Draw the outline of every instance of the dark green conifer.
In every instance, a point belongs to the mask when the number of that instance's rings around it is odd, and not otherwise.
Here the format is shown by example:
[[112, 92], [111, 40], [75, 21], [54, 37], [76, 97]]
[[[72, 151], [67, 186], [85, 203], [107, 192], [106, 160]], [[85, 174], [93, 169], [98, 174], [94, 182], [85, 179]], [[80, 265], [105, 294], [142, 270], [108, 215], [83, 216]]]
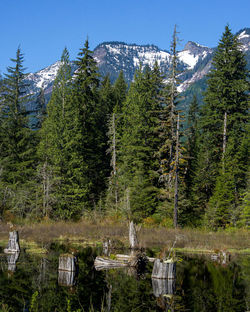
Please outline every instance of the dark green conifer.
[[[25, 213], [25, 202], [27, 201], [30, 194], [28, 185], [34, 173], [34, 153], [35, 145], [32, 132], [29, 128], [29, 121], [27, 117], [27, 113], [25, 108], [25, 104], [28, 100], [26, 93], [25, 75], [23, 65], [23, 55], [21, 51], [18, 47], [16, 54], [16, 58], [11, 60], [14, 65], [7, 68], [8, 73], [6, 75], [3, 85], [3, 92], [1, 93], [0, 130], [0, 136], [1, 140], [0, 153], [1, 183], [2, 195], [7, 196], [3, 194], [8, 188], [11, 195], [12, 205], [11, 209], [17, 209], [16, 212], [23, 216]], [[23, 207], [16, 207], [17, 202], [19, 199], [17, 195], [18, 193], [21, 198], [20, 192], [22, 193]], [[6, 197], [4, 200], [6, 204]]]
[[247, 80], [248, 74], [246, 68], [246, 61], [240, 47], [237, 37], [232, 34], [228, 26], [226, 26], [213, 60], [213, 67], [209, 75], [208, 86], [204, 99], [205, 103], [201, 113], [201, 135], [199, 139], [200, 148], [198, 162], [198, 168], [196, 176], [196, 191], [200, 194], [199, 198], [200, 204], [205, 203], [210, 199], [209, 203], [208, 216], [217, 216], [209, 218], [210, 222], [217, 226], [224, 226], [233, 221], [235, 213], [233, 212], [236, 208], [239, 195], [244, 187], [245, 183], [245, 177], [247, 156], [240, 147], [242, 146], [246, 131], [248, 99], [249, 84]]

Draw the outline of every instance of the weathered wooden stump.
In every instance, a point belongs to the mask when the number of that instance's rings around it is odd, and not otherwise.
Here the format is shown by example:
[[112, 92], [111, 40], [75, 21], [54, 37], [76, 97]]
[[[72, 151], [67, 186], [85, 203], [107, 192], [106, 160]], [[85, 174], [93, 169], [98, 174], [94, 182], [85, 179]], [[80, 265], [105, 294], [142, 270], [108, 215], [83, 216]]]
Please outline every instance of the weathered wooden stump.
[[19, 257], [20, 253], [21, 252], [18, 252], [10, 254], [7, 256], [8, 267], [8, 271], [11, 272], [15, 272], [16, 268], [16, 263]]
[[137, 249], [139, 245], [137, 237], [137, 235], [134, 223], [133, 222], [132, 220], [129, 225], [129, 238], [130, 248], [133, 249]]
[[59, 257], [59, 265], [58, 270], [61, 271], [65, 271], [72, 272], [76, 271], [76, 257], [74, 255], [70, 254], [64, 254]]
[[75, 285], [75, 275], [76, 275], [75, 271], [65, 271], [59, 270], [58, 273], [58, 285], [63, 286], [65, 286], [70, 287]]
[[4, 248], [4, 253], [15, 253], [20, 252], [19, 239], [18, 232], [16, 231], [11, 231], [13, 232], [9, 232], [9, 239], [8, 246], [5, 250]]
[[176, 275], [176, 263], [172, 260], [161, 261], [160, 259], [156, 259], [154, 263], [154, 265], [151, 277], [153, 278], [160, 279], [174, 279]]

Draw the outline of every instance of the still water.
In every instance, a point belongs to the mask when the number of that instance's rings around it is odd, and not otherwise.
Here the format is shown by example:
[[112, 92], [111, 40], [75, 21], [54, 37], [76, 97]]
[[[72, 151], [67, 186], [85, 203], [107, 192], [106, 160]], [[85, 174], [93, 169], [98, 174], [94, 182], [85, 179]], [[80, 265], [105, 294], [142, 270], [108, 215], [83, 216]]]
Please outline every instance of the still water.
[[[145, 272], [137, 272], [131, 268], [115, 269], [96, 271], [93, 264], [96, 256], [102, 254], [102, 250], [95, 248], [81, 248], [77, 251], [78, 269], [76, 273], [58, 273], [58, 258], [60, 254], [68, 252], [69, 248], [62, 245], [52, 244], [50, 253], [45, 256], [32, 255], [22, 252], [15, 258], [0, 253], [0, 312], [39, 311], [78, 312], [83, 311], [87, 312], [92, 311], [100, 312], [107, 311], [122, 312], [163, 311], [192, 311], [196, 312], [206, 311], [210, 312], [215, 311], [250, 311], [250, 256], [243, 256], [233, 257], [230, 262], [224, 263], [213, 261], [206, 256], [195, 256], [179, 254], [176, 270], [176, 279], [169, 281], [151, 279], [152, 263], [148, 264]], [[147, 251], [150, 256], [154, 255], [152, 251]]]

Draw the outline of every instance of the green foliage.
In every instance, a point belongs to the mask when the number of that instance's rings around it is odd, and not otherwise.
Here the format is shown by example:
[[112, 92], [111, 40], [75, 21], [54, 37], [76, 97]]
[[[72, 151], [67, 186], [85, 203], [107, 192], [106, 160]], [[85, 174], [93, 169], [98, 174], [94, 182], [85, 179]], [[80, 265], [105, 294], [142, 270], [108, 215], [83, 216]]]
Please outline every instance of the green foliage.
[[[120, 190], [120, 204], [129, 216], [133, 215], [138, 218], [148, 216], [156, 209], [158, 193], [157, 187], [158, 179], [158, 162], [156, 156], [157, 147], [160, 141], [156, 131], [158, 126], [158, 114], [160, 103], [158, 99], [158, 95], [160, 84], [156, 77], [156, 73], [147, 68], [143, 72], [141, 69], [136, 73], [134, 81], [131, 85], [125, 102], [122, 109], [122, 125], [121, 129], [118, 128], [120, 140], [120, 145], [118, 153], [118, 182]], [[158, 79], [160, 79], [160, 72], [158, 72]]]
[[34, 138], [34, 134], [29, 128], [29, 122], [25, 108], [25, 104], [28, 99], [26, 92], [27, 85], [24, 82], [25, 76], [23, 66], [23, 55], [18, 47], [16, 54], [16, 58], [10, 60], [14, 63], [12, 67], [7, 67], [8, 75], [7, 73], [2, 87], [1, 96], [0, 125], [0, 163], [1, 177], [0, 186], [1, 190], [0, 194], [2, 195], [0, 200], [1, 211], [10, 207], [10, 199], [17, 198], [17, 194], [21, 189], [28, 193], [30, 192], [30, 188], [32, 185], [31, 181], [34, 176], [34, 169], [35, 161], [34, 152], [36, 148]]
[[195, 181], [194, 190], [197, 194], [197, 204], [205, 206], [209, 200], [208, 210], [209, 222], [216, 224], [220, 226], [225, 226], [229, 221], [236, 225], [237, 217], [237, 207], [239, 203], [240, 194], [246, 185], [247, 159], [246, 135], [247, 131], [246, 127], [249, 83], [247, 79], [248, 75], [246, 68], [246, 61], [242, 52], [236, 36], [233, 36], [228, 26], [227, 26], [213, 58], [213, 68], [209, 74], [207, 83], [208, 87], [205, 93], [205, 104], [201, 110], [200, 129], [201, 134], [198, 139], [199, 151]]
[[35, 291], [32, 296], [31, 299], [30, 308], [30, 312], [38, 312], [38, 304], [37, 299], [38, 295], [38, 291]]

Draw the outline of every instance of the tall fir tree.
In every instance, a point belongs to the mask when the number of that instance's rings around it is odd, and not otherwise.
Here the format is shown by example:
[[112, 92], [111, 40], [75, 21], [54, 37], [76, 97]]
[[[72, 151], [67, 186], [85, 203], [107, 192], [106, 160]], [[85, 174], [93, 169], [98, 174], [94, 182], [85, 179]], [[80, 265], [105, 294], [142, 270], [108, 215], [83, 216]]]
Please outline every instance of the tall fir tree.
[[[6, 191], [10, 190], [12, 201], [13, 209], [17, 208], [16, 213], [23, 216], [25, 213], [26, 202], [29, 201], [30, 191], [29, 183], [34, 173], [34, 156], [35, 144], [33, 132], [29, 128], [29, 122], [25, 106], [28, 100], [26, 93], [25, 75], [23, 65], [23, 55], [18, 47], [16, 54], [16, 58], [10, 60], [15, 64], [12, 67], [8, 67], [6, 76], [3, 83], [3, 91], [1, 94], [0, 129], [0, 156], [1, 178], [1, 191], [2, 203], [6, 204]], [[23, 207], [20, 207], [18, 196], [23, 200]], [[5, 209], [6, 207], [1, 208]]]
[[69, 104], [69, 99], [71, 92], [71, 67], [69, 59], [69, 55], [67, 49], [65, 48], [62, 54], [60, 67], [57, 74], [54, 84], [51, 98], [47, 106], [47, 118], [43, 121], [41, 130], [39, 131], [40, 137], [40, 142], [38, 152], [40, 163], [38, 169], [38, 175], [40, 180], [42, 200], [42, 216], [58, 216], [64, 218], [69, 218], [75, 213], [73, 209], [69, 209], [70, 204], [65, 195], [65, 189], [67, 182], [67, 156], [65, 153], [66, 138], [65, 140], [65, 130], [66, 124], [71, 123], [71, 119], [67, 119], [66, 117], [71, 108]]
[[45, 94], [43, 86], [40, 89], [36, 99], [36, 122], [34, 128], [36, 129], [40, 129], [44, 120], [45, 120], [46, 114], [46, 105]]
[[235, 223], [235, 214], [240, 196], [246, 185], [247, 159], [245, 143], [248, 101], [249, 83], [247, 79], [248, 75], [246, 68], [246, 61], [238, 40], [231, 32], [228, 26], [226, 26], [213, 59], [213, 67], [208, 77], [208, 86], [204, 98], [205, 104], [202, 110], [201, 121], [201, 135], [199, 141], [200, 147], [197, 172], [196, 177], [196, 190], [199, 195], [198, 199], [201, 203], [205, 204], [209, 201], [207, 213], [210, 225], [216, 226], [224, 226], [231, 222]]
[[112, 210], [112, 207], [117, 212], [118, 208], [119, 198], [119, 180], [118, 176], [119, 172], [119, 169], [117, 165], [118, 154], [120, 145], [120, 138], [122, 134], [122, 108], [126, 99], [128, 85], [127, 87], [122, 70], [119, 75], [112, 88], [113, 110], [109, 117], [108, 124], [108, 147], [107, 152], [110, 156], [110, 165], [111, 169], [108, 181], [108, 185], [105, 202], [107, 209]]
[[194, 95], [189, 107], [187, 114], [187, 128], [184, 135], [185, 135], [186, 139], [184, 143], [184, 156], [186, 161], [184, 165], [184, 169], [182, 189], [182, 195], [185, 200], [182, 204], [181, 210], [180, 221], [183, 226], [189, 224], [193, 226], [200, 220], [200, 215], [199, 206], [194, 200], [194, 193], [193, 191], [195, 174], [196, 174], [197, 165], [198, 149], [199, 151], [198, 145], [199, 129], [198, 125], [200, 112], [196, 95]]
[[78, 67], [74, 78], [72, 90], [72, 95], [70, 99], [70, 105], [71, 109], [67, 112], [67, 119], [72, 121], [66, 124], [65, 129], [65, 152], [67, 155], [67, 169], [68, 179], [67, 190], [65, 190], [65, 195], [71, 203], [71, 209], [75, 209], [81, 214], [87, 209], [92, 209], [96, 206], [105, 187], [105, 179], [108, 175], [109, 164], [107, 160], [108, 158], [106, 154], [107, 144], [107, 107], [102, 107], [102, 102], [100, 96], [100, 83], [96, 63], [93, 57], [93, 52], [89, 50], [88, 40], [86, 40], [84, 48], [80, 49], [77, 59], [75, 63]]
[[146, 67], [143, 72], [141, 68], [136, 73], [134, 81], [131, 85], [125, 102], [122, 111], [122, 129], [120, 147], [118, 153], [118, 182], [121, 189], [121, 204], [127, 211], [128, 217], [139, 218], [146, 217], [153, 213], [157, 207], [158, 189], [158, 163], [156, 155], [159, 142], [158, 135], [156, 129], [158, 125], [158, 117], [156, 113], [160, 111], [159, 107], [160, 103], [157, 97], [159, 85], [150, 69]]
[[[178, 219], [178, 202], [179, 180], [179, 161], [180, 157], [179, 132], [177, 129], [180, 125], [180, 117], [178, 126], [178, 119], [179, 113], [177, 107], [179, 94], [177, 88], [179, 84], [178, 73], [179, 75], [178, 66], [178, 61], [177, 48], [178, 40], [177, 31], [175, 25], [171, 45], [171, 60], [167, 88], [167, 92], [165, 92], [165, 105], [163, 105], [160, 121], [161, 125], [161, 132], [162, 142], [159, 151], [161, 162], [161, 180], [165, 188], [164, 193], [166, 207], [168, 205], [167, 211], [172, 205], [172, 200], [174, 201], [172, 211], [174, 227], [177, 227]], [[178, 151], [175, 151], [177, 147]]]

